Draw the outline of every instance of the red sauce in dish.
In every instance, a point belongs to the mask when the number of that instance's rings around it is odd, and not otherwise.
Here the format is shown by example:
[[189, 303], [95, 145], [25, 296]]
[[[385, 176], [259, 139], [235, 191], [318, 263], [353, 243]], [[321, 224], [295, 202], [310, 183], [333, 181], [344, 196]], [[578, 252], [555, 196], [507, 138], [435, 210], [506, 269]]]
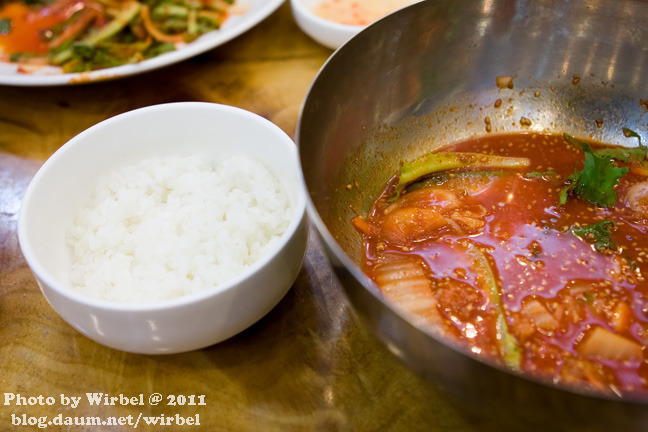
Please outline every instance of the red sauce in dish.
[[365, 26], [383, 17], [388, 14], [411, 4], [421, 0], [323, 0], [314, 8], [314, 13], [322, 18], [342, 24], [358, 26]]
[[[577, 196], [570, 196], [563, 205], [559, 199], [570, 175], [584, 166], [584, 152], [558, 135], [514, 134], [479, 138], [455, 144], [442, 151], [469, 152], [527, 158], [528, 168], [457, 170], [437, 173], [409, 187], [396, 201], [392, 200], [395, 178], [376, 201], [368, 216], [354, 221], [364, 233], [366, 253], [363, 270], [377, 283], [387, 298], [439, 328], [449, 337], [467, 345], [471, 351], [555, 382], [587, 386], [597, 390], [620, 394], [637, 393], [648, 395], [648, 364], [646, 354], [648, 339], [648, 249], [648, 176], [642, 166], [634, 167], [618, 180], [616, 204], [603, 208]], [[574, 228], [594, 226], [604, 220], [613, 246], [597, 247], [593, 234], [575, 234]], [[591, 143], [594, 150], [603, 146]]]

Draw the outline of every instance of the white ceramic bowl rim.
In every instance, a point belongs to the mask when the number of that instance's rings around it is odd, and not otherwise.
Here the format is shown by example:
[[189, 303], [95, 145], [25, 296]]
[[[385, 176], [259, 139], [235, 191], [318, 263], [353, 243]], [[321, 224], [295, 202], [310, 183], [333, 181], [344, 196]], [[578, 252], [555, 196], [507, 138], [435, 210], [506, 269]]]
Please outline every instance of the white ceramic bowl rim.
[[[173, 308], [200, 301], [213, 295], [232, 289], [268, 264], [285, 246], [297, 230], [306, 211], [306, 191], [301, 183], [298, 187], [297, 201], [294, 203], [293, 216], [287, 229], [268, 252], [244, 271], [226, 282], [198, 292], [172, 299], [157, 301], [150, 304], [114, 302], [95, 298], [78, 293], [64, 286], [46, 270], [35, 257], [33, 246], [29, 239], [22, 215], [25, 206], [21, 204], [18, 221], [18, 236], [21, 250], [32, 271], [47, 284], [61, 294], [79, 303], [107, 310], [132, 311], [156, 311]], [[21, 202], [28, 202], [32, 194], [33, 187], [62, 156], [82, 144], [85, 137], [97, 131], [120, 121], [125, 117], [169, 109], [200, 108], [212, 109], [216, 112], [228, 112], [247, 118], [251, 121], [260, 122], [266, 126], [269, 132], [279, 137], [281, 142], [290, 147], [289, 151], [294, 155], [295, 162], [300, 170], [296, 146], [292, 140], [283, 130], [266, 118], [237, 107], [207, 102], [174, 102], [143, 107], [120, 114], [102, 121], [81, 132], [63, 145], [47, 159], [33, 177]]]

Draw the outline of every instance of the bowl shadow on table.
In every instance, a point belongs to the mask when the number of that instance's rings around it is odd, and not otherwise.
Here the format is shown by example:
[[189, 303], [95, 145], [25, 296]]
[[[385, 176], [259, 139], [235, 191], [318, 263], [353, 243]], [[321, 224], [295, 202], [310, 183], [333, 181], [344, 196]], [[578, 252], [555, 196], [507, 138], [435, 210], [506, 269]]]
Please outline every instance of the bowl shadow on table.
[[325, 431], [414, 430], [467, 430], [498, 431], [505, 430], [497, 418], [480, 418], [453, 403], [446, 395], [406, 367], [376, 339], [357, 317], [332, 272], [317, 238], [312, 234], [304, 265], [291, 290], [270, 313], [248, 329], [228, 340], [200, 351], [209, 360], [203, 363], [205, 376], [215, 378], [209, 386], [224, 383], [223, 393], [236, 392], [240, 402], [241, 416], [261, 421], [266, 430], [320, 430]]
[[[345, 385], [340, 380], [354, 381], [359, 368], [368, 366], [377, 354], [367, 347], [359, 352], [353, 352], [352, 345], [368, 336], [362, 328], [357, 328], [355, 318], [330, 270], [325, 266], [324, 257], [316, 244], [310, 242], [304, 265], [291, 289], [278, 305], [259, 321], [243, 332], [225, 341], [202, 350], [209, 359], [209, 366], [220, 373], [245, 396], [246, 402], [242, 409], [251, 411], [268, 409], [265, 415], [273, 416], [271, 406], [275, 406], [284, 410], [287, 424], [289, 417], [303, 417], [301, 427], [309, 427], [307, 415], [311, 415], [316, 427], [334, 430], [347, 430], [344, 426], [347, 422], [342, 414], [333, 410], [325, 395], [330, 385], [337, 386], [336, 391], [344, 391], [340, 386]], [[268, 428], [274, 423], [281, 424], [282, 420], [278, 417], [266, 419]], [[382, 353], [382, 346], [374, 342], [370, 348], [378, 348], [378, 354]]]

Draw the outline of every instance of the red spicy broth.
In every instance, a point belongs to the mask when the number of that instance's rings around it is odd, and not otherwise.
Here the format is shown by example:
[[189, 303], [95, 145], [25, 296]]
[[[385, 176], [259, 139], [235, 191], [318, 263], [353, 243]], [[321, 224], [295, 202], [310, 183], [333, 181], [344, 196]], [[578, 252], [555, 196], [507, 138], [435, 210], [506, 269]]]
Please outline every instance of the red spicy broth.
[[[648, 395], [648, 363], [645, 348], [648, 342], [648, 267], [646, 232], [648, 228], [648, 175], [639, 161], [615, 185], [616, 201], [608, 207], [594, 204], [570, 191], [561, 204], [561, 193], [584, 164], [584, 150], [560, 136], [536, 134], [490, 135], [454, 144], [442, 152], [478, 153], [525, 159], [525, 167], [453, 169], [437, 172], [413, 183], [394, 201], [394, 191], [398, 176], [385, 189], [366, 218], [356, 217], [354, 223], [364, 235], [365, 248], [364, 271], [376, 282], [387, 298], [443, 330], [447, 336], [461, 341], [475, 353], [500, 360], [511, 367], [561, 383], [585, 385], [599, 391]], [[594, 152], [605, 147], [600, 144], [589, 143]], [[607, 243], [601, 244], [596, 232], [602, 232]], [[616, 166], [629, 164], [608, 160]]]

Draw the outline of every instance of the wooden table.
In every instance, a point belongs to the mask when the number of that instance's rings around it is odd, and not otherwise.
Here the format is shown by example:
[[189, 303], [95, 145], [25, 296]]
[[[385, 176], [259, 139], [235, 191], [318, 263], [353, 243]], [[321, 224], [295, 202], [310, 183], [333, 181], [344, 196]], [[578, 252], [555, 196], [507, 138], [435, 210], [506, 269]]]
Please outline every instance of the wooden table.
[[[178, 101], [206, 101], [232, 105], [253, 111], [271, 120], [293, 137], [300, 105], [314, 76], [331, 53], [305, 36], [294, 23], [288, 3], [255, 28], [227, 44], [188, 61], [147, 74], [113, 81], [68, 87], [37, 88], [0, 86], [0, 398], [0, 431], [38, 430], [37, 426], [16, 425], [42, 418], [91, 423], [100, 420], [129, 422], [140, 415], [199, 421], [199, 426], [145, 428], [142, 422], [137, 429], [150, 430], [258, 431], [443, 431], [500, 430], [494, 421], [472, 417], [406, 368], [374, 338], [357, 318], [332, 274], [316, 236], [312, 235], [303, 268], [290, 292], [272, 312], [248, 330], [218, 345], [185, 354], [162, 356], [135, 355], [107, 348], [88, 339], [67, 325], [47, 304], [21, 254], [16, 233], [18, 209], [27, 184], [42, 162], [70, 138], [92, 125], [114, 115], [148, 105]], [[132, 424], [56, 427], [47, 430], [92, 431], [134, 430]], [[101, 393], [119, 398], [111, 405], [90, 405], [86, 393]], [[174, 394], [177, 402], [204, 401], [204, 405], [167, 405]], [[148, 398], [156, 393], [164, 396], [158, 405], [151, 404]], [[80, 397], [76, 409], [68, 402]]]

